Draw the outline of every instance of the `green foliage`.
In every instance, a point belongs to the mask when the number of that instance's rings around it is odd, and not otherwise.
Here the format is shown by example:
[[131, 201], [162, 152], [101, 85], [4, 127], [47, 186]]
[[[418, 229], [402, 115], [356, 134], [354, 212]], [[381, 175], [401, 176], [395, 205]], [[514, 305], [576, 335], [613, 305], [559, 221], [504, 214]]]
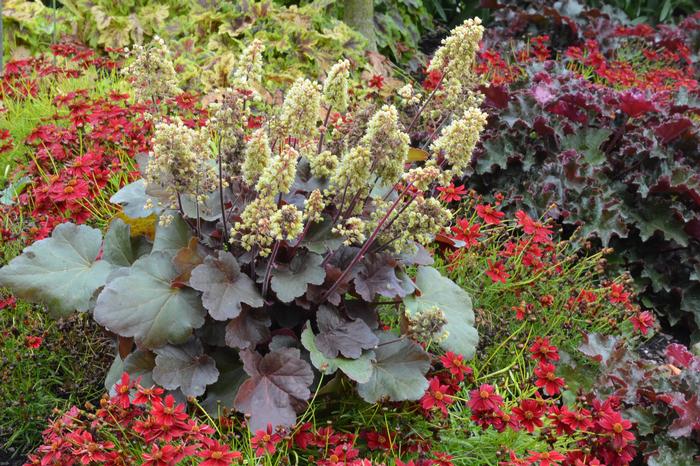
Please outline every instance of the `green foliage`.
[[590, 4], [600, 7], [610, 5], [623, 11], [633, 20], [652, 23], [674, 21], [685, 17], [696, 12], [698, 8], [697, 1], [693, 0], [591, 0]]

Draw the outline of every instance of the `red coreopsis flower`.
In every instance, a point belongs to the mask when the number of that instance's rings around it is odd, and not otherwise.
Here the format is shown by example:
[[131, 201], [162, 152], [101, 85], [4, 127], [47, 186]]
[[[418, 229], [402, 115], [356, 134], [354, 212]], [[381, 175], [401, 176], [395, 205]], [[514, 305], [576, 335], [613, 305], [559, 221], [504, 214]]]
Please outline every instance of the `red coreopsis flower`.
[[648, 333], [649, 329], [653, 328], [655, 323], [655, 319], [652, 313], [648, 311], [643, 311], [631, 317], [630, 320], [632, 322], [634, 329], [640, 332], [646, 336]]
[[555, 466], [559, 464], [567, 458], [562, 454], [553, 450], [546, 452], [539, 452], [529, 451], [530, 455], [527, 459], [531, 464], [536, 462], [540, 466]]
[[273, 433], [273, 428], [269, 423], [266, 430], [258, 430], [255, 435], [251, 440], [251, 445], [255, 450], [256, 456], [262, 456], [265, 454], [274, 454], [276, 450], [276, 445], [282, 440], [282, 436], [278, 433]]
[[548, 395], [553, 396], [559, 393], [561, 389], [565, 384], [563, 379], [556, 376], [555, 373], [555, 367], [553, 364], [546, 362], [540, 362], [537, 368], [535, 368], [534, 372], [537, 378], [535, 384], [537, 387], [544, 388], [544, 392]]
[[143, 461], [142, 466], [171, 466], [176, 464], [189, 454], [194, 452], [192, 447], [188, 448], [185, 452], [181, 446], [175, 446], [170, 444], [166, 444], [161, 447], [157, 444], [153, 444], [150, 452], [142, 454]]
[[435, 409], [439, 409], [444, 415], [448, 415], [447, 406], [453, 403], [453, 399], [449, 393], [449, 385], [441, 385], [438, 377], [433, 377], [430, 381], [429, 386], [425, 393], [421, 399], [421, 407], [427, 411]]
[[378, 90], [382, 90], [384, 83], [384, 77], [380, 75], [373, 75], [371, 79], [369, 81], [369, 86]]
[[198, 465], [201, 466], [230, 466], [233, 462], [242, 458], [241, 452], [237, 451], [233, 451], [226, 445], [224, 445], [213, 439], [209, 438], [203, 438], [203, 448], [198, 452], [197, 456], [205, 460]]
[[562, 422], [568, 426], [573, 430], [586, 431], [592, 428], [593, 424], [591, 416], [591, 412], [585, 409], [580, 409], [573, 411], [567, 409], [562, 411]]
[[471, 390], [469, 394], [470, 398], [468, 404], [472, 411], [495, 411], [503, 405], [503, 401], [502, 397], [495, 393], [495, 390], [493, 386], [488, 384], [483, 384], [477, 389]]
[[132, 403], [136, 405], [140, 405], [151, 404], [156, 400], [160, 401], [164, 391], [162, 388], [155, 386], [149, 388], [145, 388], [137, 384], [137, 391]]
[[467, 219], [457, 219], [457, 225], [451, 227], [451, 231], [455, 234], [454, 239], [464, 242], [466, 247], [468, 248], [477, 244], [480, 237], [482, 236], [480, 232], [481, 224], [477, 223], [471, 225]]
[[383, 433], [372, 431], [366, 433], [365, 438], [366, 436], [367, 445], [370, 450], [382, 450], [386, 451], [391, 450], [394, 440], [396, 433], [388, 433], [390, 432]]
[[500, 224], [501, 220], [505, 215], [503, 212], [498, 211], [492, 206], [488, 204], [480, 204], [475, 206], [475, 210], [478, 216], [483, 219], [486, 224], [496, 225]]
[[439, 197], [443, 201], [448, 203], [453, 201], [457, 202], [461, 200], [462, 196], [466, 194], [466, 190], [464, 185], [455, 186], [454, 183], [450, 183], [450, 185], [446, 187], [438, 187], [437, 190], [441, 193]]
[[43, 338], [39, 336], [35, 336], [27, 335], [25, 341], [25, 345], [27, 348], [36, 349], [40, 347], [43, 341]]
[[292, 441], [299, 449], [305, 450], [314, 444], [315, 435], [312, 431], [312, 425], [309, 421], [297, 426], [292, 436]]
[[130, 392], [133, 386], [133, 385], [130, 381], [129, 373], [123, 372], [120, 382], [116, 383], [114, 388], [116, 393], [111, 399], [112, 403], [124, 409], [128, 409], [130, 405]]
[[630, 443], [634, 441], [635, 437], [633, 433], [629, 431], [632, 426], [631, 422], [625, 419], [623, 419], [619, 412], [610, 412], [602, 415], [601, 419], [597, 421], [600, 428], [604, 431], [607, 436], [611, 437], [611, 442], [614, 449], [622, 449]]
[[443, 75], [443, 73], [439, 70], [433, 70], [427, 74], [422, 84], [424, 88], [428, 91], [432, 91], [436, 89], [440, 85]]
[[500, 282], [505, 283], [510, 276], [505, 270], [505, 267], [502, 261], [498, 261], [494, 263], [489, 259], [487, 261], [489, 269], [485, 272], [487, 276], [491, 278], [493, 282]]
[[185, 407], [181, 404], [176, 404], [173, 396], [168, 394], [163, 401], [158, 400], [154, 400], [151, 410], [151, 414], [156, 422], [159, 426], [173, 426], [185, 421], [188, 416], [185, 412]]
[[540, 401], [533, 399], [528, 399], [521, 401], [520, 405], [512, 409], [512, 415], [519, 423], [523, 427], [529, 432], [533, 432], [536, 427], [542, 427], [543, 425], [542, 417], [544, 413], [544, 407]]
[[357, 458], [360, 450], [353, 448], [351, 444], [344, 443], [335, 447], [329, 451], [325, 459], [321, 460], [316, 464], [319, 466], [346, 466], [350, 460]]
[[559, 361], [559, 356], [557, 347], [549, 344], [548, 338], [537, 337], [535, 341], [529, 350], [531, 354], [531, 358], [542, 362]]
[[457, 381], [461, 382], [465, 377], [472, 374], [472, 369], [465, 363], [463, 355], [450, 352], [448, 352], [441, 356], [440, 360], [443, 365]]
[[79, 430], [68, 435], [68, 441], [72, 444], [71, 453], [76, 456], [78, 460], [81, 464], [86, 465], [96, 462], [104, 462], [109, 460], [110, 456], [106, 450], [114, 448], [113, 442], [96, 442], [91, 433], [87, 431]]
[[540, 221], [536, 221], [524, 212], [520, 210], [516, 212], [516, 217], [520, 226], [521, 226], [526, 234], [533, 236], [533, 241], [537, 243], [547, 243], [551, 241], [552, 227], [544, 224]]
[[610, 287], [609, 292], [609, 299], [611, 303], [617, 303], [624, 304], [629, 303], [630, 293], [625, 291], [624, 285], [620, 284], [613, 283]]

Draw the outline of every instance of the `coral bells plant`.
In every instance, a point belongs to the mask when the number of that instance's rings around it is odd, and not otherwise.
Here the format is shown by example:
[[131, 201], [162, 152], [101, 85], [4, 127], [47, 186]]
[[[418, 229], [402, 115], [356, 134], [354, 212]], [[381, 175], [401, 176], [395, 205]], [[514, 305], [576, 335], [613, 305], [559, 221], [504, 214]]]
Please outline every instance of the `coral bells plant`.
[[[430, 67], [442, 73], [441, 86], [402, 112], [390, 103], [375, 109], [365, 98], [350, 98], [347, 91], [348, 62], [341, 61], [330, 69], [323, 85], [303, 78], [293, 82], [281, 104], [265, 100], [260, 90], [261, 43], [253, 43], [243, 53], [233, 77], [234, 86], [212, 93], [209, 122], [201, 128], [189, 127], [176, 118], [160, 115], [155, 104], [152, 150], [141, 162], [142, 178], [124, 187], [111, 199], [123, 208], [123, 215], [111, 223], [104, 237], [98, 229], [66, 223], [57, 227], [50, 238], [35, 243], [0, 271], [0, 283], [26, 299], [43, 302], [60, 315], [77, 310], [93, 313], [95, 320], [117, 336], [120, 350], [110, 374], [126, 372], [186, 397], [202, 397], [215, 415], [224, 406], [249, 415], [248, 424], [253, 431], [278, 426], [291, 426], [313, 392], [350, 384], [327, 383], [330, 379], [351, 381], [366, 402], [419, 400], [430, 386], [440, 405], [441, 386], [426, 379], [431, 359], [423, 346], [432, 345], [471, 358], [478, 340], [469, 295], [431, 266], [432, 259], [423, 247], [450, 224], [451, 213], [432, 192], [463, 172], [486, 122], [475, 87], [474, 55], [483, 31], [479, 20], [469, 20], [452, 31]], [[420, 162], [409, 161], [410, 132], [424, 124], [429, 135], [422, 140], [430, 155]], [[136, 58], [131, 67], [134, 85], [151, 83], [147, 61]], [[381, 330], [379, 308], [401, 322], [401, 333]], [[143, 89], [135, 95], [155, 101], [153, 89]]]

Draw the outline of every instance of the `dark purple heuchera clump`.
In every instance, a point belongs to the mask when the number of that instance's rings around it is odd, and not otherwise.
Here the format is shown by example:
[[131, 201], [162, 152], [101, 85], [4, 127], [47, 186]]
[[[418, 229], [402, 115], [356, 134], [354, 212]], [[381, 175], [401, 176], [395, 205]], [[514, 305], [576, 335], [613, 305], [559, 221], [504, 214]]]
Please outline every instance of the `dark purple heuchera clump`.
[[565, 10], [540, 18], [543, 14], [509, 7], [497, 13], [495, 35], [487, 35], [485, 42], [496, 49], [513, 30], [533, 34], [551, 33], [549, 39], [554, 40], [554, 25], [569, 30], [568, 40], [535, 61], [515, 63], [507, 76], [517, 76], [504, 85], [493, 86], [486, 92], [489, 123], [474, 158], [469, 183], [482, 193], [502, 192], [538, 211], [546, 210], [567, 227], [564, 232], [580, 228], [577, 239], [597, 238], [602, 245], [615, 248], [617, 265], [633, 273], [642, 291], [642, 303], [655, 309], [685, 340], [698, 341], [700, 321], [700, 138], [697, 121], [700, 114], [700, 96], [697, 80], [697, 36], [700, 29], [700, 15], [686, 19], [682, 28], [666, 26], [655, 28], [629, 25], [604, 13], [583, 9]]
[[[350, 102], [348, 89], [349, 61], [332, 66], [323, 85], [301, 78], [292, 85], [280, 107], [259, 96], [262, 44], [254, 41], [244, 52], [233, 75], [237, 87], [219, 90], [206, 125], [195, 129], [172, 116], [157, 114], [150, 154], [140, 162], [143, 178], [122, 188], [112, 198], [124, 211], [105, 232], [68, 223], [57, 226], [51, 237], [33, 244], [0, 271], [0, 284], [25, 299], [44, 303], [57, 314], [86, 310], [118, 338], [119, 351], [106, 383], [110, 388], [122, 372], [189, 397], [204, 397], [203, 404], [215, 415], [220, 405], [250, 415], [250, 429], [292, 425], [314, 392], [333, 379], [345, 379], [326, 390], [354, 388], [365, 402], [419, 400], [426, 390], [431, 358], [419, 342], [472, 358], [478, 341], [469, 294], [430, 266], [432, 259], [424, 247], [449, 224], [451, 213], [432, 193], [437, 184], [463, 172], [486, 122], [479, 96], [464, 78], [472, 70], [483, 29], [478, 20], [469, 20], [437, 51], [435, 63], [444, 63], [443, 75], [451, 88], [415, 98], [411, 89], [403, 89], [405, 113], [388, 104], [349, 124], [369, 103], [363, 96]], [[129, 71], [149, 86], [158, 81], [147, 73], [174, 74], [165, 45], [140, 48]], [[434, 135], [429, 154], [416, 164], [409, 161], [409, 130], [426, 125]], [[379, 308], [395, 313], [402, 332], [381, 330]], [[432, 332], [410, 333], [410, 328], [431, 328]], [[152, 95], [160, 89], [145, 89], [139, 95]], [[158, 98], [150, 97], [156, 115]]]

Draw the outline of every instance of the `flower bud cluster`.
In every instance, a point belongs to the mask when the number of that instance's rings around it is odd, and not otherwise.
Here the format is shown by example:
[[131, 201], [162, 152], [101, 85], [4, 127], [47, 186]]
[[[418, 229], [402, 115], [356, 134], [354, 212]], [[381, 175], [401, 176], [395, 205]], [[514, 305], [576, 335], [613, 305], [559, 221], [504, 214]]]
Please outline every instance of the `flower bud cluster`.
[[[379, 236], [380, 242], [388, 245], [397, 253], [414, 251], [416, 243], [427, 245], [433, 241], [435, 236], [443, 230], [451, 221], [452, 213], [436, 198], [426, 198], [422, 195], [418, 195], [400, 214], [394, 214], [389, 225]], [[376, 224], [385, 214], [389, 204], [381, 201], [375, 201], [376, 210], [372, 215], [372, 224]]]
[[366, 226], [364, 221], [358, 217], [351, 217], [344, 220], [341, 219], [333, 229], [332, 232], [344, 238], [345, 239], [344, 243], [346, 246], [362, 244], [365, 241], [366, 237], [364, 233]]
[[346, 59], [339, 62], [332, 66], [324, 82], [323, 89], [323, 102], [334, 111], [339, 112], [344, 112], [347, 110], [349, 98], [348, 93], [348, 82], [349, 78], [350, 62]]
[[339, 161], [337, 156], [328, 151], [324, 151], [318, 154], [312, 152], [306, 155], [307, 159], [308, 159], [312, 175], [321, 178], [328, 178], [337, 168]]
[[321, 93], [319, 89], [319, 85], [307, 79], [301, 78], [296, 80], [287, 93], [281, 111], [279, 124], [282, 135], [295, 137], [302, 141], [308, 140], [315, 136], [317, 129], [316, 124], [320, 115]]
[[232, 77], [233, 85], [239, 88], [252, 90], [252, 86], [262, 82], [263, 76], [263, 54], [265, 47], [261, 40], [255, 39], [242, 51], [238, 61], [238, 65], [235, 69]]
[[479, 44], [483, 36], [484, 28], [480, 18], [466, 19], [463, 24], [452, 30], [451, 34], [442, 40], [442, 45], [438, 49], [431, 61], [427, 71], [439, 71], [453, 79], [458, 79], [463, 81], [474, 74], [474, 66], [476, 58], [476, 54], [479, 49]]
[[285, 205], [275, 212], [272, 215], [270, 219], [271, 223], [270, 234], [275, 240], [291, 240], [300, 235], [303, 229], [302, 212], [297, 209], [294, 205]]
[[345, 153], [330, 181], [330, 186], [328, 193], [335, 196], [336, 203], [341, 203], [345, 199], [351, 199], [356, 196], [360, 196], [369, 191], [370, 163], [370, 152], [365, 146], [356, 146]]
[[230, 233], [230, 243], [238, 242], [245, 250], [250, 251], [254, 247], [258, 247], [261, 256], [267, 256], [270, 252], [270, 247], [274, 241], [272, 216], [277, 212], [277, 206], [275, 200], [272, 196], [259, 196], [246, 206], [241, 215], [241, 220], [232, 227]]
[[145, 46], [137, 45], [128, 54], [134, 57], [134, 61], [123, 69], [122, 73], [131, 79], [136, 100], [141, 103], [156, 103], [162, 100], [176, 96], [182, 92], [180, 88], [169, 49], [162, 38], [155, 36], [150, 44]]
[[313, 191], [305, 201], [304, 206], [304, 218], [307, 222], [312, 223], [318, 222], [322, 220], [322, 212], [326, 205], [322, 193], [317, 189]]
[[441, 155], [451, 168], [443, 171], [440, 182], [447, 185], [452, 177], [462, 175], [471, 162], [472, 153], [487, 122], [487, 115], [477, 107], [469, 107], [461, 118], [455, 120], [442, 130], [440, 136], [432, 143], [431, 148], [436, 155]]
[[265, 168], [258, 180], [255, 188], [260, 196], [275, 196], [287, 193], [291, 188], [295, 178], [298, 159], [299, 154], [292, 146], [286, 145], [279, 154], [271, 159], [271, 161]]
[[369, 120], [366, 132], [361, 142], [369, 149], [372, 161], [372, 171], [388, 184], [397, 181], [403, 172], [403, 167], [407, 157], [410, 143], [409, 135], [401, 130], [397, 109], [393, 106], [385, 105]]
[[244, 160], [242, 168], [242, 177], [244, 182], [251, 186], [255, 186], [261, 175], [269, 165], [272, 155], [266, 130], [263, 128], [258, 128], [251, 136], [246, 145]]
[[180, 194], [189, 194], [194, 195], [201, 199], [216, 188], [218, 176], [213, 163], [209, 146], [209, 134], [207, 128], [201, 128], [197, 130], [187, 127], [181, 120], [176, 118], [171, 123], [161, 122], [155, 125], [152, 143], [152, 150], [145, 176], [146, 182], [155, 184], [170, 192], [173, 198]]
[[448, 337], [448, 332], [443, 328], [447, 323], [447, 319], [443, 311], [437, 306], [433, 306], [409, 318], [409, 334], [416, 340], [420, 342], [428, 342], [439, 343]]

